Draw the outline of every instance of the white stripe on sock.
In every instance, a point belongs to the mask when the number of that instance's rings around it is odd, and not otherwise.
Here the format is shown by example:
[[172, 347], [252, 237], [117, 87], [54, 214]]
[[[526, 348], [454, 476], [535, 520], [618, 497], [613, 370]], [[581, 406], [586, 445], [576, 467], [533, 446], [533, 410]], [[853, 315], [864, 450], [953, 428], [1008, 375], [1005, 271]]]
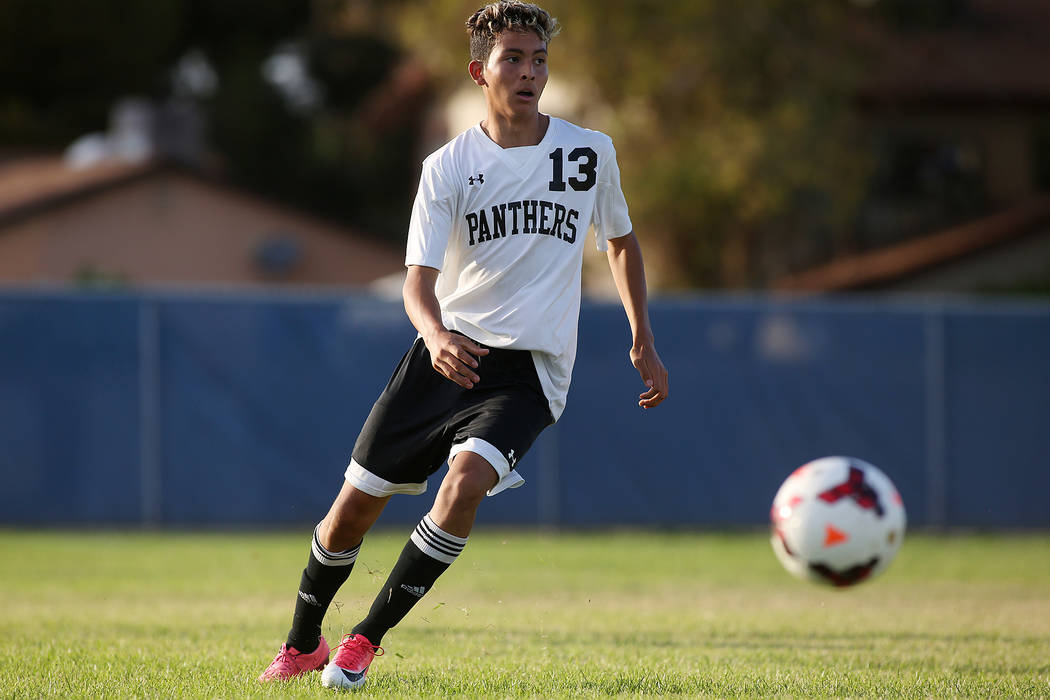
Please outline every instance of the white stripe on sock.
[[347, 566], [351, 565], [355, 562], [361, 546], [360, 543], [357, 547], [341, 552], [332, 552], [327, 549], [320, 543], [316, 527], [311, 542], [311, 550], [314, 557], [322, 564], [328, 566]]
[[448, 564], [453, 563], [465, 546], [468, 539], [449, 534], [436, 525], [429, 515], [426, 515], [413, 532], [410, 539], [423, 553], [438, 561]]

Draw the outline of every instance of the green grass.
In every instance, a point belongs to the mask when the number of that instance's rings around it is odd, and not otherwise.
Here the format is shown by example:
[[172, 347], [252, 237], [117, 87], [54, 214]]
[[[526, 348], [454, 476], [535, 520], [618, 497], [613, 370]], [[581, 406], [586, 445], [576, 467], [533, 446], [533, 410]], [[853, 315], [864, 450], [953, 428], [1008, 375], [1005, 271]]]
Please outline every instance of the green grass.
[[[477, 532], [460, 559], [383, 643], [387, 654], [375, 662], [363, 697], [490, 697], [703, 696], [1050, 697], [1050, 536], [911, 536], [885, 575], [853, 590], [830, 590], [795, 581], [780, 569], [763, 534], [621, 534], [543, 535], [527, 532]], [[314, 674], [287, 684], [261, 686], [255, 679], [283, 641], [310, 535], [101, 534], [0, 531], [0, 697], [333, 697]], [[325, 634], [333, 643], [360, 618], [403, 544], [407, 530], [369, 535], [353, 574], [326, 620]]]

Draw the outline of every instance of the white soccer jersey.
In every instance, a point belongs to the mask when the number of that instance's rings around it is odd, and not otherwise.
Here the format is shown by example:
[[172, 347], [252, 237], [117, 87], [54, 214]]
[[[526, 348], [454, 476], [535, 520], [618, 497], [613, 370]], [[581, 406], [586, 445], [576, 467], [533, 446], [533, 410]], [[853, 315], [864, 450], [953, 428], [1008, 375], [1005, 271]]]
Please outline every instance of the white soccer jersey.
[[538, 374], [555, 420], [563, 412], [576, 352], [584, 239], [593, 224], [598, 250], [607, 250], [607, 240], [632, 233], [612, 140], [606, 135], [553, 117], [540, 144], [503, 150], [476, 124], [425, 159], [409, 228], [406, 263], [440, 269], [436, 290], [445, 326], [490, 347], [531, 350]]

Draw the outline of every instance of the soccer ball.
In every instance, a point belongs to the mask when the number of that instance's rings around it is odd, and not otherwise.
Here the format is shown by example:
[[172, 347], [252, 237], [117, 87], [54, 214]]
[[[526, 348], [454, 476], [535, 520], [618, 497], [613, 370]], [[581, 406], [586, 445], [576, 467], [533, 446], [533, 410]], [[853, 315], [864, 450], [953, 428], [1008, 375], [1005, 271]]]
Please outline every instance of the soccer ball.
[[836, 456], [817, 459], [798, 468], [788, 477], [777, 492], [771, 509], [772, 545], [778, 559], [788, 572], [801, 579], [839, 587], [849, 586], [871, 579], [888, 567], [902, 544], [905, 528], [905, 511], [901, 497], [889, 478], [876, 467], [856, 458]]

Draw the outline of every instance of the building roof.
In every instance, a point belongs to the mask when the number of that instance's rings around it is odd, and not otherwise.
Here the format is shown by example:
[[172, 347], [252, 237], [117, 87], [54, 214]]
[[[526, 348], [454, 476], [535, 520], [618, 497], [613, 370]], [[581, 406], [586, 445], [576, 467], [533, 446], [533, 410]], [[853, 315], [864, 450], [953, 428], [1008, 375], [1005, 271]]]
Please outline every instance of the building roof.
[[1050, 223], [1050, 196], [1041, 196], [989, 217], [895, 245], [835, 260], [827, 264], [787, 276], [775, 281], [772, 286], [775, 290], [824, 292], [855, 290], [883, 286], [925, 270], [1008, 243], [1045, 229]]
[[89, 168], [79, 169], [68, 167], [60, 156], [38, 156], [0, 162], [0, 226], [11, 221], [77, 197], [87, 195], [132, 180], [157, 169], [159, 165], [155, 162], [133, 163], [114, 159]]

